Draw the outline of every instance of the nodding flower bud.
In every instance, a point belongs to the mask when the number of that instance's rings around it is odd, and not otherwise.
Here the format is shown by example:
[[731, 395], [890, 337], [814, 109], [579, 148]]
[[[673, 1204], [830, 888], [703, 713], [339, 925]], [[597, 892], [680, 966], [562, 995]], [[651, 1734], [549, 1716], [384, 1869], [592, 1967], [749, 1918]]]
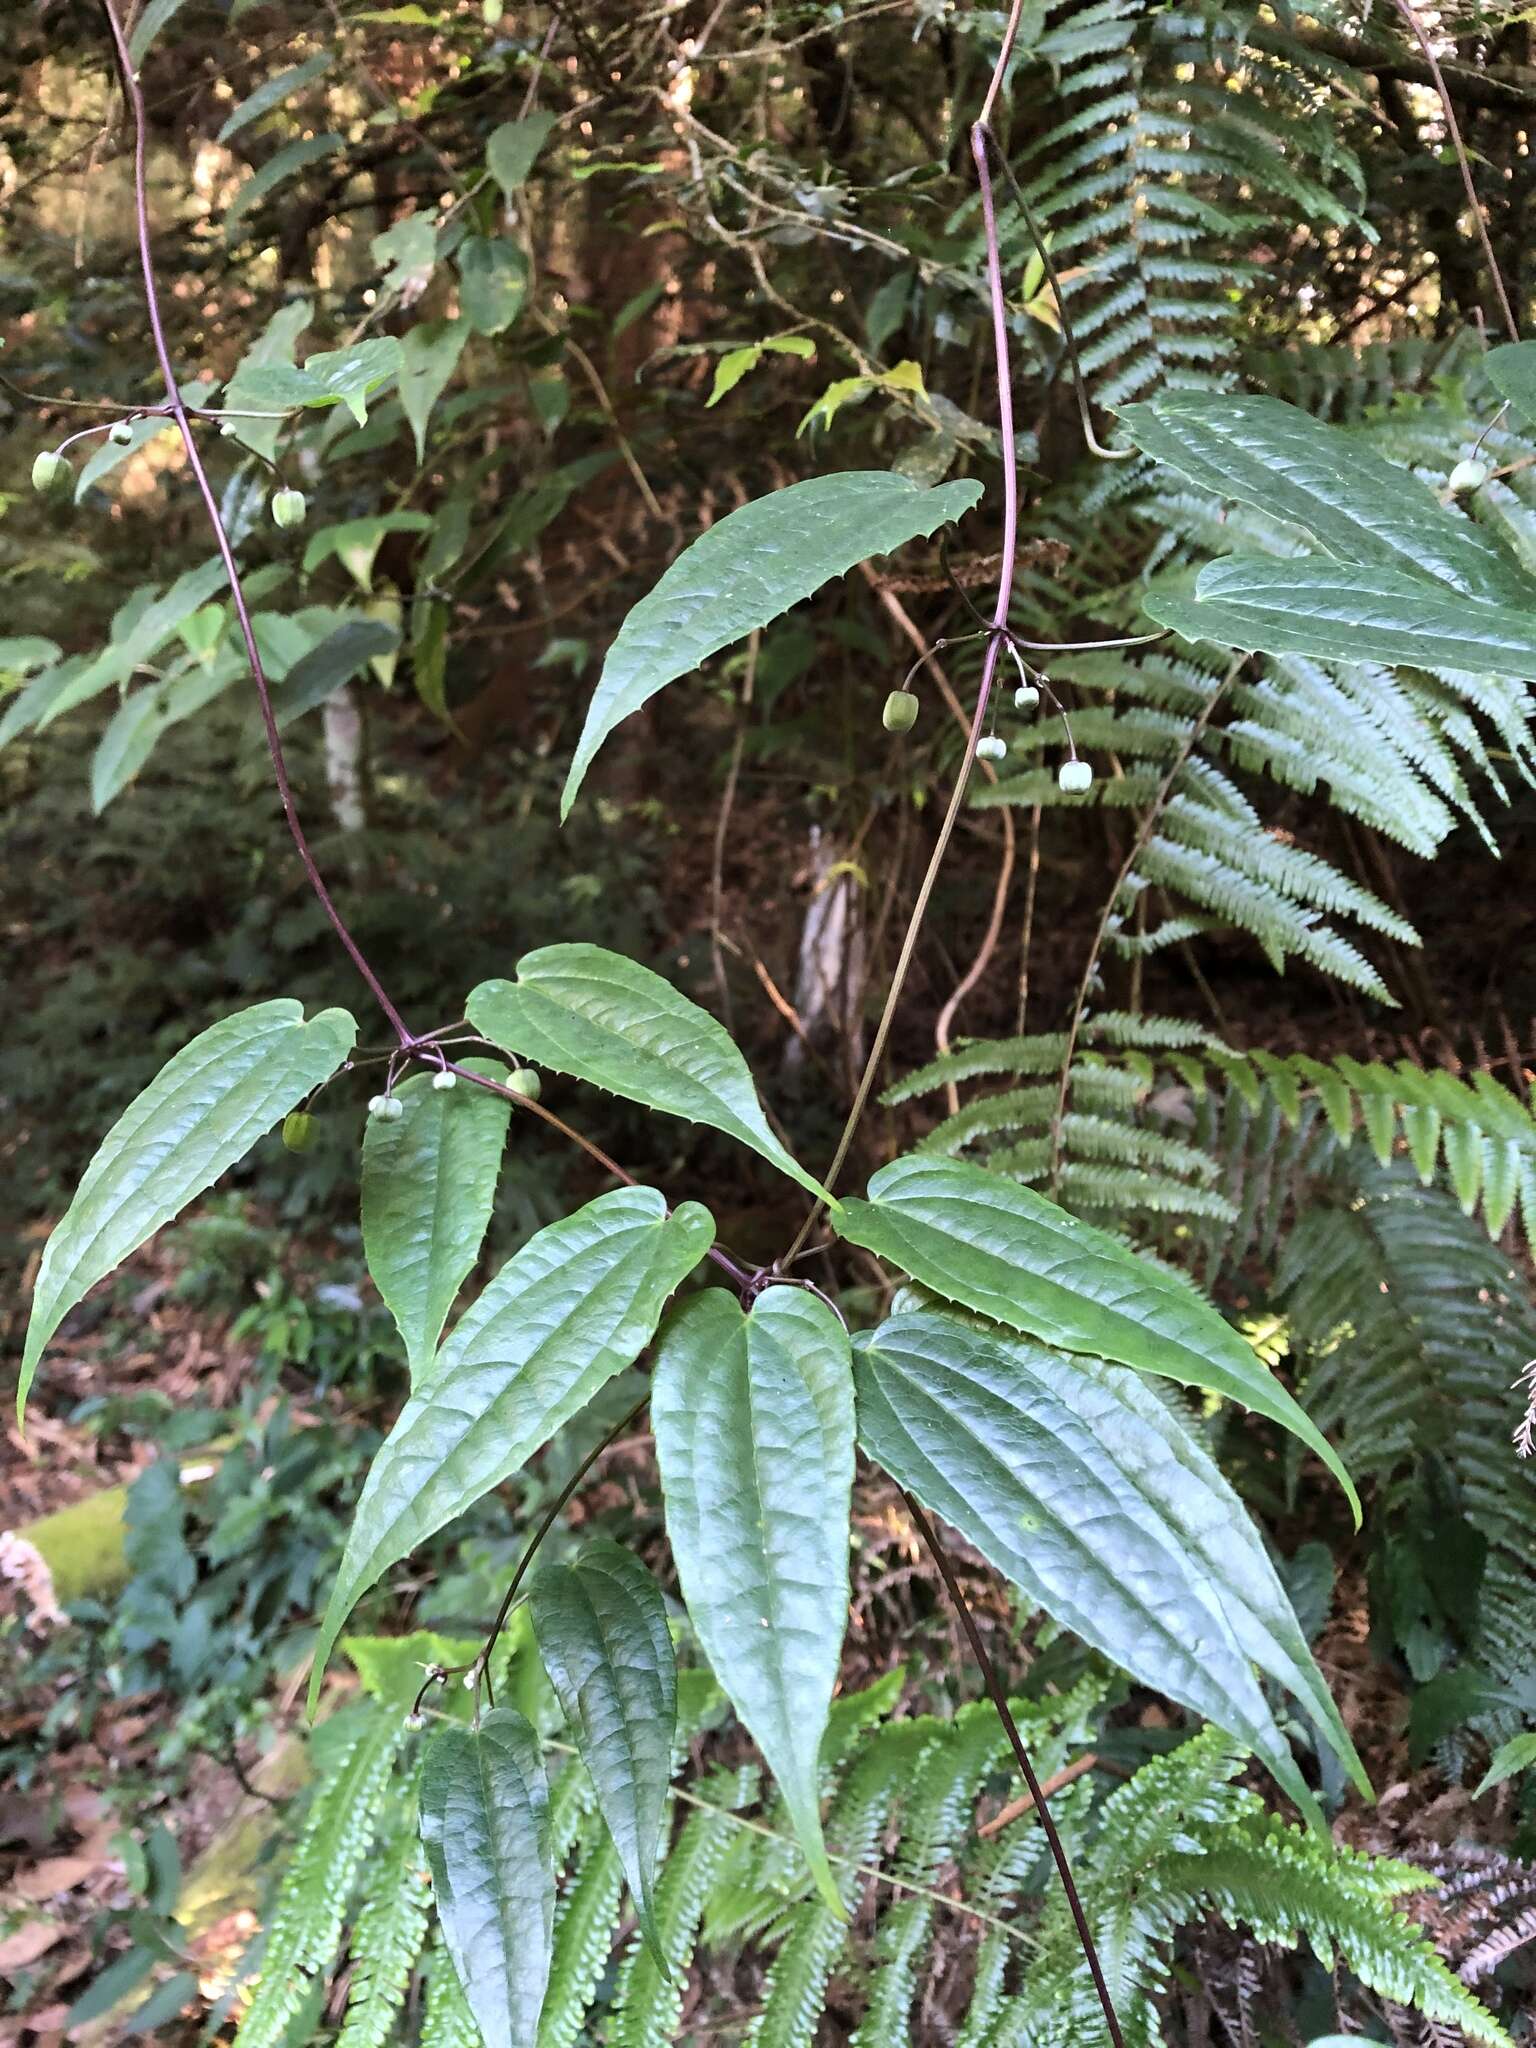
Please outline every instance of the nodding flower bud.
[[1005, 758], [1008, 750], [1006, 741], [1000, 736], [992, 735], [978, 740], [976, 747], [976, 753], [979, 758], [997, 762]]
[[1020, 685], [1014, 692], [1013, 700], [1015, 708], [1022, 712], [1031, 712], [1037, 709], [1041, 701], [1041, 691], [1032, 685]]
[[388, 1121], [389, 1103], [389, 1097], [382, 1095], [376, 1095], [370, 1098], [367, 1106], [370, 1117]]
[[1089, 790], [1093, 781], [1093, 769], [1087, 761], [1072, 760], [1061, 764], [1058, 773], [1058, 786], [1066, 794], [1082, 794]]
[[425, 1724], [425, 1717], [420, 1711], [412, 1711], [406, 1718], [405, 1725], [408, 1730], [413, 1731], [420, 1730]]
[[1454, 495], [1477, 490], [1488, 481], [1489, 471], [1487, 464], [1476, 458], [1468, 458], [1457, 462], [1449, 477], [1449, 489]]
[[904, 733], [912, 729], [917, 717], [919, 708], [919, 699], [915, 694], [904, 689], [890, 691], [885, 701], [882, 714], [882, 722], [886, 730], [893, 733]]
[[133, 427], [128, 420], [119, 420], [112, 425], [109, 432], [109, 441], [120, 446], [131, 446], [133, 438]]
[[296, 528], [304, 522], [306, 515], [306, 501], [302, 492], [291, 488], [283, 488], [273, 494], [270, 507], [273, 520], [282, 529]]
[[536, 1070], [526, 1067], [518, 1067], [510, 1073], [507, 1084], [512, 1091], [532, 1102], [537, 1102], [540, 1098], [542, 1091], [541, 1079]]
[[33, 489], [39, 493], [48, 494], [58, 490], [71, 474], [70, 465], [65, 457], [53, 450], [46, 450], [37, 455], [32, 466], [31, 479]]
[[442, 1091], [452, 1090], [456, 1085], [457, 1076], [445, 1068], [440, 1070], [433, 1076], [432, 1085], [435, 1090]]

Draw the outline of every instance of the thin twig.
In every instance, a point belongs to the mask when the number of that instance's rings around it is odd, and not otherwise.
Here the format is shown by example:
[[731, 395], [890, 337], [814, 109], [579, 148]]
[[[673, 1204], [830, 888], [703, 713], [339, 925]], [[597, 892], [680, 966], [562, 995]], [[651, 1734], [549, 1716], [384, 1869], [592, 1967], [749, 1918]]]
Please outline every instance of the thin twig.
[[[1014, 420], [1008, 317], [988, 156], [987, 121], [1016, 37], [1023, 0], [1013, 0], [1002, 48], [981, 117], [971, 129], [971, 149], [981, 190], [998, 391], [999, 439], [1003, 476], [1004, 510], [1001, 572], [974, 713], [948, 806], [899, 951], [896, 967], [865, 1067], [823, 1184], [831, 1191], [844, 1164], [872, 1092], [936, 879], [955, 829], [979, 741], [985, 731], [991, 694], [1008, 624], [1016, 562], [1019, 517], [1017, 445]], [[792, 1258], [806, 1241], [822, 1210], [819, 1201], [802, 1225], [785, 1259]]]
[[1061, 336], [1068, 359], [1086, 445], [1093, 456], [1104, 461], [1134, 460], [1140, 451], [1135, 448], [1111, 449], [1100, 443], [1093, 427], [1090, 398], [1064, 289], [1045, 235], [1014, 173], [1007, 154], [998, 146], [998, 159], [1051, 286], [1059, 315]]
[[646, 1392], [630, 1411], [592, 1448], [548, 1509], [519, 1561], [485, 1643], [472, 1668], [485, 1672], [489, 1694], [489, 1663], [497, 1641], [509, 1615], [521, 1585], [539, 1550], [562, 1512], [597, 1462], [638, 1419], [649, 1402], [651, 1392], [648, 1387]]
[[1397, 8], [1418, 42], [1435, 84], [1486, 265], [1510, 340], [1520, 341], [1520, 331], [1492, 245], [1483, 208], [1478, 197], [1469, 159], [1452, 99], [1431, 40], [1412, 0], [1394, 0]]
[[746, 666], [738, 702], [732, 746], [713, 839], [710, 892], [710, 944], [714, 979], [724, 1022], [728, 1031], [734, 1030], [728, 981], [725, 972], [722, 944], [723, 881], [725, 853], [745, 742], [746, 715], [751, 706], [761, 639], [761, 629], [754, 629], [749, 638]]
[[1033, 933], [1040, 867], [1040, 836], [1042, 806], [1038, 802], [1031, 807], [1025, 900], [1020, 936], [1018, 995], [1015, 1030], [1019, 1037], [1025, 1034], [1029, 998]]
[[[1048, 1800], [1097, 1766], [1099, 1759], [1096, 1753], [1088, 1752], [1043, 1780], [1040, 1789], [1043, 1800]], [[980, 1839], [987, 1839], [1001, 1832], [1018, 1819], [1034, 1811], [1037, 1803], [1033, 1794], [1026, 1793], [1007, 1804], [994, 1816], [978, 1826], [977, 1832]]]
[[164, 381], [168, 410], [180, 433], [190, 469], [209, 518], [216, 546], [229, 580], [232, 600], [256, 689], [272, 767], [288, 827], [312, 889], [337, 936], [403, 1046], [411, 1043], [411, 1034], [334, 903], [309, 846], [294, 801], [269, 688], [235, 557], [215, 494], [202, 461], [188, 411], [181, 398], [162, 322], [152, 254], [147, 192], [147, 120], [142, 90], [114, 0], [102, 0], [134, 126], [134, 190], [137, 237], [147, 313], [155, 355]]
[[[504, 1083], [500, 1083], [461, 1064], [443, 1059], [428, 1040], [415, 1040], [407, 1048], [408, 1056], [434, 1072], [446, 1071], [507, 1100], [536, 1117], [590, 1157], [623, 1184], [632, 1188], [641, 1184], [600, 1147], [539, 1102]], [[739, 1287], [744, 1286], [752, 1275], [718, 1244], [712, 1244], [706, 1255]]]
[[[947, 1000], [935, 1025], [935, 1047], [941, 1055], [950, 1049], [950, 1027], [959, 1005], [985, 972], [997, 944], [1015, 863], [1016, 840], [1011, 811], [1005, 807], [1000, 810], [1003, 842], [991, 916], [980, 947], [971, 966]], [[932, 674], [951, 714], [963, 731], [967, 730], [967, 720], [947, 673], [894, 591], [885, 586], [867, 563], [862, 568], [879, 599]], [[951, 1115], [958, 1111], [958, 1098], [953, 1082], [946, 1086], [947, 1107]], [[999, 777], [990, 762], [982, 761], [980, 767], [987, 780], [995, 784]]]
[[[858, 1860], [827, 1845], [828, 1861], [889, 1889], [923, 1899], [937, 1907], [992, 1930], [1026, 1951], [1033, 1952], [1037, 1944], [1020, 1928], [968, 1902], [894, 1874], [881, 1867]], [[767, 1825], [674, 1784], [667, 1787], [667, 1796], [773, 1842], [792, 1852], [799, 1850], [796, 1840]], [[575, 1759], [580, 1754], [573, 1746], [552, 1738], [545, 1745], [551, 1752]]]
[[[1010, 811], [1005, 808], [1001, 811], [1004, 839], [989, 920], [980, 945], [970, 967], [954, 988], [935, 1022], [934, 1035], [936, 1050], [941, 1057], [951, 1050], [950, 1029], [959, 1006], [985, 973], [999, 940], [1015, 863], [1015, 832]], [[952, 1114], [959, 1109], [952, 1082], [948, 1087], [953, 1100]]]
[[930, 1520], [915, 1498], [902, 1488], [903, 1496], [921, 1535], [936, 1564], [981, 1671], [984, 1684], [998, 1714], [1041, 1823], [1059, 1877], [1114, 2048], [1124, 2048], [1124, 2038], [1060, 1834], [1018, 1728], [994, 1664], [982, 1640], [970, 1608], [956, 1580], [947, 1555]]

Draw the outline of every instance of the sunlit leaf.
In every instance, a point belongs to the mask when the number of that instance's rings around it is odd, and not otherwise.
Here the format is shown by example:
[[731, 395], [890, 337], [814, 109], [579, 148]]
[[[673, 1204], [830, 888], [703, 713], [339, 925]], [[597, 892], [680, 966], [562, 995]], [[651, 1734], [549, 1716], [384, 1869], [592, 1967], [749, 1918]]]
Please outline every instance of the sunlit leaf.
[[316, 1650], [310, 1697], [314, 1704], [330, 1648], [356, 1601], [385, 1571], [511, 1475], [649, 1342], [669, 1295], [705, 1253], [714, 1233], [709, 1214], [688, 1202], [670, 1214], [655, 1190], [628, 1186], [605, 1195], [537, 1233], [501, 1270], [464, 1314], [421, 1379], [375, 1459], [362, 1492]]
[[202, 1032], [177, 1054], [120, 1117], [92, 1159], [67, 1213], [48, 1239], [37, 1278], [18, 1387], [18, 1416], [22, 1413], [40, 1355], [65, 1315], [89, 1290], [249, 1151], [254, 1142], [337, 1070], [351, 1049], [357, 1026], [345, 1011], [331, 1008], [305, 1023], [301, 1003], [283, 997], [236, 1013]]
[[1312, 1449], [1339, 1479], [1359, 1520], [1359, 1499], [1340, 1459], [1289, 1393], [1217, 1311], [1182, 1275], [1133, 1253], [1122, 1241], [1070, 1214], [1037, 1192], [965, 1162], [913, 1155], [887, 1165], [870, 1181], [868, 1201], [848, 1200], [834, 1220], [839, 1233], [891, 1262], [944, 1298], [1049, 1343], [1210, 1390], [1280, 1424]]
[[653, 1883], [665, 1817], [676, 1717], [676, 1666], [664, 1601], [654, 1579], [637, 1558], [607, 1539], [589, 1540], [573, 1565], [544, 1568], [533, 1580], [529, 1603], [539, 1651], [595, 1788], [601, 1811], [620, 1858], [647, 1939], [664, 1967], [653, 1911]]
[[[396, 1121], [369, 1118], [363, 1146], [362, 1229], [368, 1271], [400, 1330], [413, 1382], [431, 1362], [450, 1308], [479, 1255], [491, 1213], [512, 1106], [504, 1096], [464, 1082], [444, 1091], [423, 1074], [411, 1077], [393, 1091], [403, 1111]], [[499, 1080], [501, 1067], [481, 1059], [462, 1063], [471, 1071]]]
[[688, 1610], [708, 1660], [777, 1779], [796, 1832], [823, 1896], [839, 1919], [844, 1915], [822, 1844], [817, 1757], [839, 1668], [848, 1604], [849, 1505], [855, 1448], [850, 1342], [836, 1314], [814, 1295], [789, 1287], [773, 1287], [759, 1298], [749, 1316], [722, 1289], [703, 1292], [670, 1316], [658, 1345], [651, 1408], [670, 1542]]
[[981, 494], [980, 484], [959, 481], [930, 491], [885, 471], [860, 471], [810, 478], [754, 501], [720, 519], [689, 546], [627, 617], [610, 651], [584, 724], [561, 800], [561, 818], [567, 815], [593, 757], [614, 728], [669, 682], [695, 669], [712, 654], [747, 636], [861, 561], [927, 535], [975, 505]]
[[320, 52], [301, 63], [283, 71], [265, 81], [236, 106], [220, 128], [215, 140], [222, 145], [243, 128], [266, 114], [322, 75], [329, 67], [332, 60], [328, 53]]
[[457, 320], [415, 325], [405, 337], [399, 383], [401, 403], [415, 440], [418, 463], [424, 460], [427, 424], [437, 402], [454, 373], [471, 331], [467, 321]]
[[1062, 1353], [934, 1307], [893, 1317], [859, 1340], [856, 1351], [860, 1442], [897, 1480], [958, 1530], [1044, 1610], [1147, 1684], [1216, 1721], [1260, 1754], [1292, 1796], [1309, 1798], [1250, 1666], [1254, 1663], [1303, 1702], [1366, 1794], [1370, 1787], [1256, 1529], [1216, 1466], [1152, 1391], [1123, 1369]]
[[483, 1035], [525, 1061], [569, 1074], [649, 1107], [713, 1127], [741, 1141], [812, 1192], [821, 1193], [820, 1185], [795, 1162], [770, 1129], [745, 1061], [723, 1026], [659, 975], [622, 955], [584, 943], [545, 947], [521, 958], [516, 981], [494, 980], [480, 984], [467, 999], [466, 1016]]
[[513, 197], [527, 180], [539, 152], [558, 122], [552, 112], [540, 110], [498, 126], [487, 140], [486, 165], [507, 199]]
[[460, 280], [460, 299], [463, 316], [477, 333], [496, 335], [511, 325], [521, 309], [528, 282], [527, 259], [515, 244], [504, 239], [473, 235], [464, 242], [456, 257]]
[[1526, 580], [1489, 534], [1459, 512], [1441, 503], [1421, 479], [1379, 457], [1359, 436], [1328, 424], [1274, 397], [1176, 390], [1123, 410], [1119, 417], [1135, 444], [1201, 486], [1300, 528], [1336, 560], [1430, 578], [1460, 593], [1500, 603], [1520, 603], [1527, 594]]

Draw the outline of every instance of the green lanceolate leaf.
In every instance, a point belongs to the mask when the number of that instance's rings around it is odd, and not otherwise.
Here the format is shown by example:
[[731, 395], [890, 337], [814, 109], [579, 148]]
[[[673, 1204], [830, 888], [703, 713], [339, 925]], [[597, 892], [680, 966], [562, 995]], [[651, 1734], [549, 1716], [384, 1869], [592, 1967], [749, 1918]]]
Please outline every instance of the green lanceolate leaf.
[[1526, 422], [1536, 425], [1536, 343], [1521, 342], [1492, 349], [1484, 359], [1483, 368], [1490, 381], [1502, 397], [1509, 401]]
[[266, 159], [241, 186], [223, 216], [225, 240], [233, 240], [237, 229], [247, 214], [292, 177], [313, 164], [331, 157], [345, 148], [345, 138], [338, 133], [330, 132], [292, 140]]
[[537, 156], [556, 124], [556, 116], [550, 112], [536, 111], [520, 119], [503, 123], [492, 132], [486, 144], [486, 165], [506, 198], [512, 198], [527, 180]]
[[475, 236], [463, 243], [457, 257], [460, 280], [460, 303], [464, 317], [476, 333], [492, 335], [502, 332], [516, 319], [526, 294], [528, 282], [527, 260], [519, 246], [506, 240]]
[[415, 325], [405, 337], [399, 383], [401, 404], [415, 440], [418, 464], [424, 460], [427, 426], [432, 410], [452, 377], [471, 331], [466, 321], [456, 320]]
[[704, 1254], [714, 1234], [708, 1211], [688, 1202], [669, 1215], [659, 1192], [623, 1187], [538, 1232], [500, 1272], [458, 1322], [382, 1446], [365, 1482], [317, 1647], [310, 1697], [313, 1706], [330, 1648], [356, 1601], [393, 1564], [511, 1475], [614, 1374], [632, 1364], [651, 1337], [668, 1296]]
[[1142, 601], [1150, 617], [1188, 638], [1251, 651], [1493, 674], [1536, 681], [1536, 616], [1529, 607], [1536, 585], [1527, 590], [1526, 610], [1455, 596], [1436, 584], [1406, 572], [1305, 559], [1284, 561], [1235, 555], [1207, 565], [1198, 578], [1194, 597], [1152, 586]]
[[[443, 1091], [421, 1074], [394, 1091], [403, 1109], [398, 1121], [369, 1118], [364, 1139], [361, 1208], [364, 1248], [369, 1271], [401, 1334], [413, 1383], [419, 1380], [431, 1362], [450, 1307], [479, 1254], [492, 1206], [512, 1106], [504, 1097], [466, 1083]], [[469, 1070], [497, 1079], [502, 1069], [487, 1061], [466, 1061]]]
[[1111, 1235], [1080, 1221], [1037, 1192], [962, 1162], [910, 1156], [883, 1168], [870, 1183], [870, 1201], [847, 1200], [834, 1220], [839, 1233], [890, 1261], [942, 1297], [1051, 1344], [1216, 1392], [1282, 1425], [1311, 1448], [1340, 1480], [1359, 1522], [1359, 1499], [1341, 1461], [1305, 1413], [1223, 1318], [1184, 1277], [1142, 1259]]
[[702, 1293], [671, 1316], [658, 1345], [651, 1408], [671, 1545], [688, 1611], [709, 1662], [780, 1785], [796, 1833], [828, 1906], [843, 1915], [823, 1845], [819, 1810], [818, 1753], [837, 1676], [847, 1614], [849, 1504], [855, 1450], [850, 1346], [840, 1319], [821, 1301], [802, 1290], [776, 1286], [761, 1296], [748, 1316], [720, 1289]]
[[1254, 1749], [1295, 1797], [1301, 1780], [1250, 1668], [1255, 1663], [1302, 1701], [1367, 1796], [1368, 1782], [1263, 1546], [1245, 1510], [1216, 1467], [1156, 1396], [1133, 1376], [1096, 1360], [1065, 1356], [951, 1311], [934, 1308], [892, 1317], [857, 1343], [856, 1364], [860, 1442], [899, 1482], [958, 1529], [1047, 1612], [1151, 1686], [1216, 1721]]
[[375, 659], [393, 652], [400, 642], [397, 630], [379, 620], [359, 616], [349, 618], [307, 651], [271, 689], [272, 708], [280, 730], [323, 703]]
[[222, 145], [248, 124], [260, 118], [311, 83], [328, 69], [332, 60], [330, 54], [321, 52], [265, 81], [236, 106], [224, 122], [215, 139]]
[[1402, 571], [1466, 595], [1508, 603], [1520, 603], [1525, 587], [1521, 573], [1487, 533], [1461, 514], [1440, 503], [1428, 486], [1407, 471], [1381, 459], [1358, 438], [1274, 397], [1176, 391], [1149, 402], [1129, 406], [1119, 415], [1135, 444], [1199, 485], [1300, 527], [1338, 561]]
[[549, 1067], [658, 1110], [713, 1127], [741, 1141], [814, 1194], [825, 1192], [794, 1160], [770, 1130], [743, 1056], [720, 1024], [653, 971], [599, 946], [574, 943], [550, 946], [526, 955], [518, 964], [518, 979], [485, 981], [470, 994], [465, 1015], [484, 1036], [530, 1063]]
[[223, 1018], [182, 1049], [120, 1117], [95, 1155], [64, 1218], [48, 1239], [35, 1288], [18, 1392], [18, 1416], [22, 1413], [41, 1353], [66, 1314], [89, 1290], [249, 1151], [252, 1145], [342, 1065], [355, 1041], [356, 1023], [346, 1011], [329, 1009], [305, 1024], [301, 1003], [283, 997]]
[[608, 1540], [589, 1542], [574, 1565], [546, 1568], [535, 1578], [530, 1595], [532, 1622], [543, 1662], [576, 1738], [636, 1905], [646, 1939], [665, 1969], [653, 1911], [653, 1885], [665, 1814], [676, 1719], [676, 1666], [664, 1602], [653, 1578], [637, 1558]]
[[486, 2048], [534, 2048], [552, 1956], [555, 1886], [547, 1784], [538, 1738], [527, 1720], [508, 1708], [486, 1714], [477, 1727], [445, 1727], [434, 1737], [424, 1757], [420, 1798], [421, 1828], [444, 1942]]
[[861, 471], [810, 478], [741, 507], [708, 529], [669, 567], [650, 594], [629, 613], [610, 651], [587, 715], [561, 800], [561, 818], [567, 815], [590, 763], [609, 733], [667, 683], [695, 669], [710, 655], [738, 641], [874, 554], [887, 553], [959, 516], [979, 500], [980, 485], [963, 481], [928, 490], [888, 471]]
[[319, 352], [310, 356], [302, 367], [278, 361], [242, 365], [226, 396], [234, 404], [237, 388], [241, 404], [280, 412], [344, 404], [360, 426], [366, 423], [368, 396], [397, 375], [403, 362], [402, 344], [391, 336], [369, 338], [339, 350]]

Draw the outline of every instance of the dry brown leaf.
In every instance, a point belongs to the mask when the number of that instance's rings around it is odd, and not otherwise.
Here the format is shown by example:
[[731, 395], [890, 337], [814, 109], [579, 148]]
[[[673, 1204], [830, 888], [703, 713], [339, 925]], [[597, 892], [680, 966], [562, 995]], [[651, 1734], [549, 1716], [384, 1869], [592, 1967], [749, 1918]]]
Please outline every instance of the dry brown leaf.
[[93, 1856], [64, 1855], [45, 1859], [33, 1867], [21, 1871], [13, 1881], [17, 1896], [33, 1904], [72, 1891], [109, 1867], [105, 1860]]
[[52, 1948], [63, 1936], [65, 1929], [58, 1923], [46, 1920], [38, 1920], [25, 1924], [14, 1933], [0, 1942], [0, 1972], [9, 1973], [25, 1968]]

